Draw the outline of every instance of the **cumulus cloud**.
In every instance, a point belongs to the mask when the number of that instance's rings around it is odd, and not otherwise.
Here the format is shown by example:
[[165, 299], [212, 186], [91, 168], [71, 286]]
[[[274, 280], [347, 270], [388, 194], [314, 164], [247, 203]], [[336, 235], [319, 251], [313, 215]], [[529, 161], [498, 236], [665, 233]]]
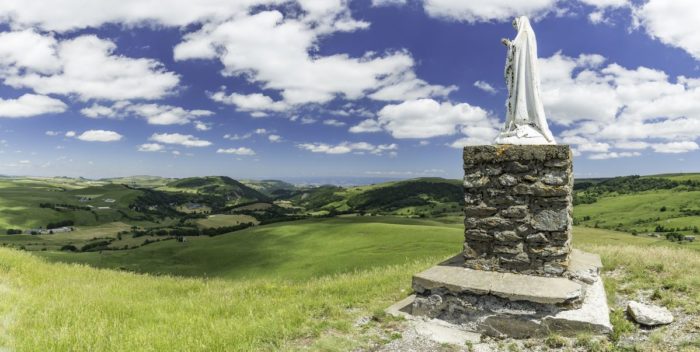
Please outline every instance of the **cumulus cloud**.
[[[123, 136], [117, 132], [105, 130], [88, 130], [80, 134], [76, 138], [83, 141], [94, 142], [112, 142], [122, 140]], [[70, 131], [65, 135], [68, 136], [71, 131]]]
[[372, 6], [378, 7], [381, 6], [402, 5], [405, 5], [407, 0], [372, 0]]
[[25, 94], [16, 99], [4, 99], [0, 98], [0, 118], [25, 118], [44, 114], [59, 113], [66, 111], [67, 105], [60, 100], [49, 97], [48, 96], [32, 94]]
[[282, 141], [282, 137], [279, 135], [274, 134], [270, 134], [268, 137], [268, 140], [273, 143], [277, 143]]
[[113, 23], [131, 25], [153, 25], [181, 27], [193, 23], [209, 20], [222, 19], [237, 15], [247, 13], [251, 5], [262, 5], [281, 4], [282, 0], [200, 0], [196, 1], [186, 0], [169, 0], [166, 7], [161, 0], [102, 0], [98, 2], [77, 0], [46, 1], [38, 0], [3, 0], [0, 4], [0, 18], [5, 18], [15, 27], [25, 28], [35, 26], [47, 31], [67, 32], [92, 27], [99, 27], [104, 24]]
[[382, 131], [382, 127], [376, 120], [372, 119], [367, 119], [354, 126], [349, 129], [349, 132], [354, 133], [365, 133], [378, 132]]
[[244, 156], [249, 156], [256, 155], [256, 154], [252, 149], [245, 147], [241, 147], [237, 148], [218, 149], [216, 153], [226, 154], [230, 154]]
[[[244, 94], [232, 93], [228, 95], [224, 91], [220, 91], [210, 95], [210, 98], [215, 101], [226, 104], [236, 106], [238, 111], [257, 112], [278, 112], [285, 111], [291, 107], [283, 101], [275, 101], [271, 98], [265, 95], [259, 93], [255, 93], [246, 95]], [[268, 115], [262, 116], [258, 115], [252, 117], [263, 117]]]
[[680, 48], [692, 55], [695, 59], [700, 60], [700, 34], [696, 29], [696, 24], [700, 22], [700, 3], [694, 0], [676, 0], [672, 1], [662, 0], [648, 0], [634, 11], [635, 18], [651, 37], [655, 38], [668, 45]]
[[148, 139], [155, 142], [167, 144], [181, 145], [187, 147], [206, 147], [211, 145], [212, 143], [208, 141], [199, 139], [191, 135], [185, 135], [177, 133], [155, 133]]
[[497, 93], [497, 90], [490, 84], [484, 81], [476, 81], [474, 84], [475, 87], [479, 89], [488, 93], [493, 94]]
[[298, 148], [316, 153], [335, 154], [345, 154], [353, 152], [359, 154], [369, 153], [376, 155], [381, 155], [387, 152], [391, 153], [399, 148], [397, 144], [389, 144], [375, 145], [365, 142], [349, 143], [351, 142], [343, 142], [335, 145], [323, 143], [302, 143], [297, 145]]
[[[141, 58], [136, 59], [114, 54], [116, 46], [112, 41], [98, 38], [94, 35], [84, 35], [68, 40], [60, 41], [49, 35], [42, 35], [30, 30], [19, 32], [11, 32], [0, 35], [0, 65], [0, 74], [5, 84], [15, 88], [29, 88], [40, 94], [55, 94], [75, 96], [82, 100], [98, 99], [111, 100], [144, 99], [158, 99], [170, 94], [179, 82], [179, 75], [166, 71], [160, 62], [151, 59]], [[28, 54], [21, 52], [30, 44], [36, 45], [36, 49], [29, 49]]]
[[430, 16], [440, 18], [471, 23], [497, 21], [509, 21], [517, 16], [526, 15], [532, 17], [539, 17], [555, 9], [557, 0], [475, 0], [465, 1], [443, 0], [423, 0], [423, 5], [425, 10]]
[[[196, 119], [213, 115], [212, 111], [198, 109], [188, 110], [176, 106], [155, 104], [133, 104], [127, 101], [119, 101], [110, 106], [102, 105], [95, 103], [88, 107], [81, 109], [81, 113], [86, 116], [92, 118], [122, 118], [128, 116], [133, 116], [145, 119], [149, 124], [156, 125], [171, 125], [176, 124], [181, 125], [189, 123]], [[207, 125], [199, 121], [194, 121], [195, 126], [198, 130]]]
[[164, 146], [160, 144], [156, 143], [145, 143], [147, 144], [142, 144], [138, 147], [138, 151], [145, 152], [156, 152], [164, 150]]
[[74, 131], [68, 131], [65, 133], [65, 137], [74, 137], [76, 136], [76, 132]]
[[369, 24], [352, 18], [346, 2], [312, 2], [302, 1], [300, 5], [310, 12], [300, 16], [286, 15], [276, 10], [267, 10], [248, 15], [241, 15], [226, 21], [206, 24], [200, 30], [187, 34], [182, 42], [175, 47], [174, 56], [176, 60], [215, 59], [223, 63], [223, 75], [241, 77], [260, 85], [262, 89], [275, 91], [281, 96], [281, 100], [275, 100], [261, 93], [246, 94], [217, 92], [211, 96], [214, 100], [237, 106], [239, 110], [260, 113], [268, 111], [283, 111], [300, 105], [313, 103], [322, 104], [339, 97], [343, 99], [354, 100], [367, 96], [379, 100], [395, 100], [447, 94], [455, 88], [432, 85], [416, 77], [413, 68], [415, 64], [410, 54], [404, 51], [391, 52], [381, 55], [369, 52], [359, 58], [342, 53], [325, 56], [315, 54], [320, 37], [338, 32], [349, 32], [366, 28]]
[[346, 125], [346, 123], [335, 119], [327, 119], [329, 120], [324, 120], [323, 123], [325, 125], [333, 126], [337, 127], [341, 127]]
[[636, 157], [641, 155], [641, 153], [637, 152], [608, 152], [604, 153], [601, 153], [591, 154], [588, 158], [592, 160], [598, 160], [613, 159], [627, 157]]
[[194, 121], [195, 129], [197, 129], [199, 131], [207, 131], [211, 129], [211, 124], [200, 121]]
[[640, 152], [623, 152], [619, 150], [642, 150], [650, 148], [656, 152], [680, 153], [694, 150], [697, 145], [695, 141], [700, 135], [700, 107], [693, 103], [700, 98], [700, 79], [680, 76], [673, 79], [662, 71], [645, 67], [630, 69], [615, 63], [606, 63], [606, 59], [599, 55], [582, 55], [576, 58], [557, 53], [551, 57], [540, 59], [542, 78], [542, 96], [548, 117], [551, 122], [566, 127], [560, 137], [562, 142], [577, 145], [577, 152], [592, 153], [590, 159], [603, 159], [638, 156]]
[[700, 148], [696, 142], [688, 141], [681, 142], [674, 142], [655, 144], [651, 146], [656, 152], [663, 153], [683, 153], [700, 149]]
[[[470, 135], [479, 135], [488, 134], [492, 136], [495, 129], [495, 122], [489, 119], [487, 112], [479, 107], [472, 106], [466, 103], [454, 104], [447, 102], [440, 103], [432, 99], [421, 99], [407, 101], [400, 104], [384, 106], [378, 113], [377, 125], [390, 133], [394, 138], [429, 138], [439, 136], [452, 135], [460, 131]], [[373, 130], [372, 123], [363, 122], [365, 129]], [[359, 125], [355, 127], [356, 132], [364, 128]]]

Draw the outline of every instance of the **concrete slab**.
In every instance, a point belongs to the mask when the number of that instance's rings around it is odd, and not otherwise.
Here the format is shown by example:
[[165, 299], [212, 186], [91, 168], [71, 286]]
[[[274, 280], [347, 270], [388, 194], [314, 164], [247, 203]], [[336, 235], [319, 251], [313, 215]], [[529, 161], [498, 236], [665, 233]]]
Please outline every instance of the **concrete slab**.
[[552, 330], [568, 333], [588, 332], [594, 334], [608, 334], [612, 332], [612, 327], [609, 316], [609, 310], [602, 278], [599, 277], [594, 283], [587, 287], [585, 299], [580, 308], [571, 310], [564, 310], [549, 318], [545, 318], [545, 324]]
[[442, 320], [415, 316], [410, 314], [412, 305], [415, 299], [415, 295], [411, 295], [387, 308], [385, 312], [390, 315], [405, 318], [409, 323], [409, 327], [417, 334], [437, 343], [444, 344], [452, 344], [462, 346], [468, 341], [471, 343], [480, 343], [482, 334], [465, 330], [459, 326]]
[[480, 295], [490, 294], [513, 301], [525, 301], [546, 304], [564, 304], [579, 300], [584, 296], [584, 290], [581, 284], [565, 278], [544, 277], [527, 275], [477, 270], [453, 266], [447, 266], [437, 265], [413, 276], [413, 288], [416, 292], [421, 293], [427, 290], [444, 289], [456, 294], [465, 293]]
[[602, 267], [602, 263], [599, 255], [585, 252], [575, 249], [574, 249], [570, 256], [570, 263], [565, 276], [583, 282], [587, 284], [591, 284], [597, 280], [600, 275], [600, 271]]

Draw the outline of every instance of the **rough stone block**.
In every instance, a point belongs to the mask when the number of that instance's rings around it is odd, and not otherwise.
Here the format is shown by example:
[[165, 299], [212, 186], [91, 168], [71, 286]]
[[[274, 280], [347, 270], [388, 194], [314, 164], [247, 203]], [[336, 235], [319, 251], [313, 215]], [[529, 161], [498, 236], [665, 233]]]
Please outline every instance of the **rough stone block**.
[[[567, 145], [487, 145], [464, 147], [465, 235], [465, 242], [478, 241], [482, 244], [466, 246], [471, 252], [465, 254], [465, 267], [501, 271], [517, 272], [548, 276], [562, 274], [568, 263], [572, 222], [572, 193], [573, 184], [571, 151]], [[489, 246], [482, 245], [486, 241], [491, 241]], [[481, 254], [480, 249], [486, 250]]]

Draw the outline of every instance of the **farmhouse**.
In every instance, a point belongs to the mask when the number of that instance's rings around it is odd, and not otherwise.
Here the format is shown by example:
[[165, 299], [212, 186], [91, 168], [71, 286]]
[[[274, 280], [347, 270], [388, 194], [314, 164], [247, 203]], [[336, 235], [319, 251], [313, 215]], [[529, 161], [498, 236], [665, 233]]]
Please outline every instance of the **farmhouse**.
[[55, 234], [60, 233], [70, 232], [74, 231], [74, 227], [64, 226], [52, 229], [47, 229], [39, 228], [29, 229], [25, 231], [26, 234], [37, 235]]

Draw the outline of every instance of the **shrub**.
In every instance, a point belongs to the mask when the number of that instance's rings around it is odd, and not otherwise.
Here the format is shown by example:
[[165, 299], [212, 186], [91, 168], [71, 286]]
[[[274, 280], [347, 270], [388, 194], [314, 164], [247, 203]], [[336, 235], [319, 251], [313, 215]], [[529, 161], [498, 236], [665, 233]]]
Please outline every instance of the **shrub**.
[[22, 234], [22, 230], [18, 229], [7, 229], [6, 233], [7, 235]]
[[76, 246], [69, 244], [67, 245], [65, 245], [60, 248], [61, 251], [65, 251], [76, 252], [78, 251], [78, 248]]

